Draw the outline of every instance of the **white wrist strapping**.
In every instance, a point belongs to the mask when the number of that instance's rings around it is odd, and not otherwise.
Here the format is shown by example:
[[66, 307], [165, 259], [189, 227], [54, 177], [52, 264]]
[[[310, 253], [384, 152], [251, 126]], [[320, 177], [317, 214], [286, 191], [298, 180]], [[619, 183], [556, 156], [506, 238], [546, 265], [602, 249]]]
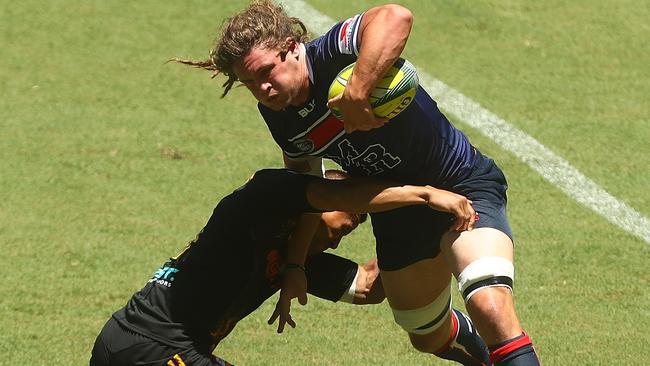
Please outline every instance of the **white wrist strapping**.
[[353, 280], [350, 286], [346, 292], [345, 291], [339, 300], [339, 301], [343, 302], [350, 303], [352, 304], [356, 293], [356, 289], [357, 279], [360, 271], [357, 267], [357, 271]]

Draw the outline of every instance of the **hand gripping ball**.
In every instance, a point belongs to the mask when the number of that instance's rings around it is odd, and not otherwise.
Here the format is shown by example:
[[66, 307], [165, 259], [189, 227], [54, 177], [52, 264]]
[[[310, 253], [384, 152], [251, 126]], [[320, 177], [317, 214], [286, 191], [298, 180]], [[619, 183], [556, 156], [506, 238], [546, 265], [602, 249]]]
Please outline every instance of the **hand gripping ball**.
[[[369, 101], [374, 113], [378, 117], [382, 117], [390, 119], [396, 116], [409, 106], [416, 93], [419, 82], [416, 68], [408, 61], [400, 57], [380, 80], [370, 94]], [[328, 100], [343, 93], [349, 79], [352, 74], [355, 63], [353, 63], [341, 70], [331, 84], [328, 93]], [[343, 119], [339, 111], [332, 107], [332, 112], [338, 119]]]

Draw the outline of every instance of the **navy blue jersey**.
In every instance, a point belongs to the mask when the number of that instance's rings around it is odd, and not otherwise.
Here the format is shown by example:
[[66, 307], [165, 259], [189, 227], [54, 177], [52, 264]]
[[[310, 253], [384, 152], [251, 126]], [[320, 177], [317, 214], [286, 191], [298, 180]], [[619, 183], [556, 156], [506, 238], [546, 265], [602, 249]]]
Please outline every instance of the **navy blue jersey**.
[[[306, 212], [319, 212], [308, 203], [306, 196], [306, 186], [317, 177], [299, 174], [283, 169], [260, 170], [243, 186], [221, 200], [204, 228], [179, 256], [173, 258], [157, 270], [142, 290], [133, 295], [125, 307], [112, 315], [122, 326], [166, 344], [178, 347], [195, 347], [204, 352], [208, 352], [229, 333], [237, 322], [253, 311], [280, 288], [281, 280], [280, 270], [283, 264], [287, 240], [299, 214]], [[328, 268], [336, 273], [308, 271], [308, 277], [325, 275], [329, 280], [314, 278], [312, 282], [317, 286], [309, 291], [334, 302], [348, 289], [356, 273], [357, 264], [343, 258], [322, 253], [309, 258], [305, 266], [310, 268], [312, 259], [314, 268]]]
[[436, 104], [423, 88], [419, 88], [410, 106], [382, 127], [368, 131], [356, 131], [346, 135], [341, 121], [334, 117], [326, 105], [329, 86], [341, 69], [356, 61], [359, 50], [359, 27], [363, 15], [358, 15], [339, 23], [324, 35], [305, 44], [310, 83], [310, 94], [307, 102], [299, 106], [289, 106], [281, 111], [274, 111], [258, 103], [258, 107], [276, 142], [288, 157], [298, 158], [309, 155], [331, 159], [351, 174], [357, 175], [378, 176], [412, 184], [427, 184], [448, 189], [466, 177], [474, 163], [476, 151], [465, 135], [454, 127], [439, 110]]

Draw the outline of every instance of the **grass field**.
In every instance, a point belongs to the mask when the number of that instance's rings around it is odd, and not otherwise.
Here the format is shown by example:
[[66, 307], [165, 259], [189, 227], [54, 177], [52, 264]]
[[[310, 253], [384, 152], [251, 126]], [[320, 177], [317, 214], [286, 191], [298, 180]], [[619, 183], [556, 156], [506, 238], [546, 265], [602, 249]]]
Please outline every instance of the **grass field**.
[[[164, 62], [172, 57], [205, 58], [223, 18], [244, 7], [244, 2], [194, 0], [185, 2], [28, 0], [1, 5], [0, 24], [3, 51], [0, 60], [0, 278], [0, 365], [86, 365], [93, 340], [107, 318], [144, 284], [154, 269], [193, 238], [209, 216], [215, 203], [260, 167], [281, 166], [280, 155], [245, 89], [236, 89], [224, 100], [219, 100], [221, 79], [210, 81], [209, 74]], [[400, 1], [415, 13], [415, 25], [404, 55], [421, 69], [458, 90], [522, 130], [571, 163], [600, 186], [645, 216], [650, 216], [650, 42], [650, 2], [644, 1], [422, 1]], [[517, 307], [545, 365], [650, 365], [649, 244], [622, 230], [568, 197], [499, 145], [451, 117], [481, 150], [496, 159], [509, 177], [509, 215], [516, 235]], [[272, 310], [274, 298], [239, 325], [216, 353], [239, 365], [398, 365], [448, 364], [412, 350], [393, 319], [387, 304], [365, 307], [334, 305], [312, 297], [307, 307], [293, 307], [298, 327], [279, 336], [265, 322]], [[375, 1], [313, 0], [309, 3], [328, 16], [338, 20], [380, 3]], [[338, 251], [361, 262], [374, 256], [370, 225], [365, 225]]]

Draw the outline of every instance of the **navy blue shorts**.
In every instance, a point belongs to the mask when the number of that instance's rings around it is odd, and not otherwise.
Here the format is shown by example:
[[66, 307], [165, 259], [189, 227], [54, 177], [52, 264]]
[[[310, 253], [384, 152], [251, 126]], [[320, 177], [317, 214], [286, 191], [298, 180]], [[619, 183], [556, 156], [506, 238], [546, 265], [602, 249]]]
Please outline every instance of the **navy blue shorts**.
[[[435, 258], [440, 252], [440, 243], [442, 235], [447, 231], [455, 220], [454, 215], [433, 210], [426, 206], [410, 206], [386, 212], [371, 214], [373, 230], [377, 243], [376, 249], [380, 269], [389, 271], [401, 269], [422, 259]], [[473, 202], [473, 206], [480, 219], [475, 223], [475, 228], [488, 227], [500, 230], [513, 239], [512, 231], [506, 217], [507, 189], [507, 183], [504, 175], [493, 160], [478, 153], [476, 162], [469, 176], [449, 190], [465, 196]]]

